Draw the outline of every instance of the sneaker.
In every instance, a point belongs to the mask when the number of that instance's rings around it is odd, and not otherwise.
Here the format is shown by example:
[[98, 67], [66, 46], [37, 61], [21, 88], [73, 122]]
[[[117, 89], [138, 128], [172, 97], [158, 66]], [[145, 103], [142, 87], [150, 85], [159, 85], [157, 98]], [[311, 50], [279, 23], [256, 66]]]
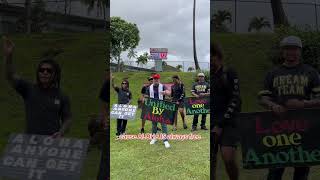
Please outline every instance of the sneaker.
[[183, 128], [186, 129], [188, 128], [186, 124], [183, 124]]
[[196, 125], [195, 127], [194, 125], [191, 130], [192, 131], [196, 131], [197, 129]]
[[144, 134], [144, 128], [141, 128], [141, 129], [140, 133], [143, 134]]
[[171, 130], [173, 131], [177, 131], [177, 128], [175, 127]]
[[201, 130], [209, 130], [205, 127], [207, 126], [201, 126]]
[[166, 148], [170, 148], [170, 145], [168, 141], [164, 141], [164, 144]]
[[157, 127], [157, 131], [161, 131], [161, 128]]
[[157, 140], [156, 139], [152, 139], [150, 142], [150, 146], [151, 145], [155, 144]]

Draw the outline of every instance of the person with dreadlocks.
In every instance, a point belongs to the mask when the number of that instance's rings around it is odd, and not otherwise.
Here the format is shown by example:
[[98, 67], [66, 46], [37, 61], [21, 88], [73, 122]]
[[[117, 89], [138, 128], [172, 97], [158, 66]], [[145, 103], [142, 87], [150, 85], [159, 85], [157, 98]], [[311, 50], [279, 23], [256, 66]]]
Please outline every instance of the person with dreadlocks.
[[62, 137], [69, 129], [71, 125], [71, 114], [69, 98], [62, 93], [60, 89], [60, 83], [61, 73], [60, 66], [54, 61], [50, 59], [44, 59], [39, 64], [36, 73], [36, 83], [31, 83], [20, 78], [16, 73], [14, 69], [13, 62], [14, 43], [6, 37], [4, 37], [3, 49], [5, 64], [5, 74], [8, 81], [13, 88], [21, 95], [24, 100], [26, 116], [26, 126], [25, 133], [30, 134], [48, 135], [55, 138]]

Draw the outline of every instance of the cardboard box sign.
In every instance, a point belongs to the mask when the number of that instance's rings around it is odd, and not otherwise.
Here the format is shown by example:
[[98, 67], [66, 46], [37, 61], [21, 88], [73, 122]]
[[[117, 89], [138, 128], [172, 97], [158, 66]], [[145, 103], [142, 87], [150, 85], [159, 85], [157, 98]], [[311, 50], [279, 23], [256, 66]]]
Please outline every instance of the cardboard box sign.
[[111, 112], [110, 111], [111, 118], [121, 119], [134, 120], [135, 118], [136, 113], [137, 109], [137, 106], [124, 104], [113, 104]]
[[186, 115], [204, 114], [210, 114], [210, 97], [202, 97], [198, 98], [194, 97], [188, 97], [184, 99], [184, 105], [186, 109]]
[[0, 160], [0, 177], [7, 177], [16, 179], [33, 180], [79, 180], [81, 175], [82, 164], [86, 156], [89, 141], [85, 139], [65, 138], [60, 138], [54, 139], [48, 136], [23, 134], [11, 134], [4, 152]]
[[271, 112], [266, 112], [244, 113], [240, 114], [241, 141], [243, 164], [244, 168], [249, 169], [283, 167], [306, 166], [320, 165], [320, 145], [318, 141], [320, 137], [319, 130], [320, 132], [320, 120], [319, 122], [320, 113], [320, 109], [306, 109], [304, 110], [289, 111], [281, 116], [281, 117]]
[[145, 98], [145, 100], [142, 109], [141, 119], [144, 119], [152, 121], [161, 123], [168, 124], [172, 125], [174, 121], [175, 114], [178, 108], [176, 104], [174, 103], [161, 100], [157, 99], [149, 98]]

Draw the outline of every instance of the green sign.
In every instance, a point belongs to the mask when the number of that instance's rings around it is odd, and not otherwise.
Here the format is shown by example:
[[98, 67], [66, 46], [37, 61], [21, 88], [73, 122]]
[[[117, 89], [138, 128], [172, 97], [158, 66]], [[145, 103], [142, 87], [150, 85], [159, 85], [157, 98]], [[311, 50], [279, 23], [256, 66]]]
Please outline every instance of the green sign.
[[208, 97], [198, 97], [200, 98], [194, 97], [188, 97], [184, 99], [184, 105], [186, 109], [186, 115], [204, 114], [209, 114], [210, 112], [210, 98]]
[[169, 102], [157, 99], [149, 98], [145, 98], [142, 110], [141, 118], [144, 119], [156, 122], [158, 122], [172, 125], [174, 121], [175, 115], [175, 114], [177, 111], [178, 106], [174, 103]]
[[320, 144], [318, 143], [320, 127], [320, 120], [319, 122], [320, 113], [320, 109], [307, 109], [305, 110], [290, 111], [280, 116], [276, 115], [270, 112], [242, 113], [240, 119], [241, 123], [242, 139], [241, 145], [242, 149], [242, 155], [244, 168], [250, 169], [265, 168], [299, 166], [311, 166], [320, 164]]

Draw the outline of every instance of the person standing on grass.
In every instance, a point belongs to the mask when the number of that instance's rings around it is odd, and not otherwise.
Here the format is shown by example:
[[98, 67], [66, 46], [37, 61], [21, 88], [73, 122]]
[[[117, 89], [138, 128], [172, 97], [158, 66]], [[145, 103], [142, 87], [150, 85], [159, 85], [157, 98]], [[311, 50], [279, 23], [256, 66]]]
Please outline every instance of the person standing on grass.
[[[308, 65], [303, 64], [301, 61], [302, 43], [299, 37], [293, 36], [289, 36], [280, 41], [281, 57], [284, 62], [279, 66], [270, 71], [265, 78], [263, 90], [259, 92], [259, 100], [261, 105], [267, 109], [270, 110], [279, 115], [286, 112], [289, 109], [319, 108], [320, 104], [320, 82], [319, 73], [315, 69]], [[306, 166], [304, 167], [295, 167], [293, 179], [296, 180], [307, 180], [310, 168]], [[267, 180], [281, 180], [285, 168], [273, 168], [269, 170]]]
[[[198, 76], [197, 82], [193, 84], [191, 92], [193, 96], [199, 98], [199, 97], [203, 97], [210, 96], [210, 87], [209, 83], [205, 82], [205, 77], [204, 73], [198, 73], [197, 78]], [[198, 119], [199, 115], [197, 114], [195, 115], [194, 116], [192, 126], [192, 131], [196, 131], [197, 129]], [[202, 130], [208, 130], [205, 125], [206, 121], [206, 114], [202, 114], [202, 117], [200, 126]]]
[[[223, 57], [222, 48], [217, 44], [213, 44], [210, 51], [213, 55], [211, 59], [213, 63], [212, 77], [213, 83], [212, 89], [213, 95], [213, 110], [214, 112], [211, 118], [212, 122], [211, 127], [213, 137], [209, 139], [211, 139], [211, 146], [212, 150], [211, 154], [213, 166], [213, 171], [215, 171], [216, 163], [216, 155], [220, 147], [221, 154], [225, 165], [225, 168], [230, 180], [239, 180], [239, 170], [238, 166], [236, 162], [236, 147], [239, 142], [240, 138], [238, 126], [236, 120], [237, 116], [241, 110], [241, 102], [239, 84], [239, 80], [237, 74], [233, 69], [225, 67], [223, 64]], [[215, 175], [215, 172], [212, 173]]]
[[13, 59], [14, 43], [6, 37], [3, 37], [4, 42], [3, 49], [5, 64], [5, 77], [13, 88], [21, 95], [24, 100], [26, 119], [26, 126], [25, 133], [30, 134], [47, 135], [56, 138], [62, 137], [69, 129], [71, 125], [71, 116], [70, 103], [69, 99], [60, 89], [61, 70], [59, 65], [51, 59], [45, 59], [40, 62], [36, 71], [36, 83], [32, 83], [22, 79], [16, 73], [13, 64]]
[[[118, 104], [129, 104], [131, 103], [132, 95], [129, 89], [129, 81], [127, 80], [123, 80], [121, 84], [121, 88], [118, 87], [114, 85], [114, 77], [112, 74], [112, 81], [111, 79], [112, 86], [117, 93], [118, 95]], [[116, 132], [117, 139], [120, 135], [124, 135], [126, 130], [127, 120], [125, 119], [117, 119], [117, 134]]]
[[[151, 77], [148, 78], [148, 83], [147, 85], [142, 87], [141, 92], [141, 96], [139, 100], [139, 104], [143, 104], [144, 100], [144, 96], [146, 93], [148, 88], [153, 82], [153, 78]], [[142, 121], [140, 133], [142, 134], [144, 133], [144, 129], [146, 120], [144, 119], [142, 119]]]
[[[145, 97], [148, 97], [156, 99], [163, 100], [165, 99], [165, 96], [170, 96], [171, 94], [172, 93], [168, 90], [166, 88], [163, 84], [160, 83], [160, 75], [158, 74], [154, 74], [153, 77], [153, 84], [148, 87]], [[155, 136], [157, 132], [157, 122], [152, 122], [152, 135], [154, 136], [151, 141], [150, 143], [151, 145], [155, 144], [157, 140]], [[162, 133], [166, 135], [168, 134], [167, 127], [168, 126], [164, 123], [161, 123], [162, 129]], [[170, 145], [167, 138], [164, 138], [163, 141], [166, 148], [170, 148]]]
[[[185, 94], [185, 90], [184, 85], [181, 81], [178, 75], [173, 75], [172, 78], [174, 84], [171, 86], [171, 90], [172, 102], [177, 104], [179, 108], [179, 112], [181, 116], [183, 123], [183, 128], [186, 129], [187, 129], [187, 126], [185, 122], [184, 106], [183, 105]], [[173, 131], [176, 131], [177, 129], [177, 124], [178, 114], [178, 110], [175, 116]]]

